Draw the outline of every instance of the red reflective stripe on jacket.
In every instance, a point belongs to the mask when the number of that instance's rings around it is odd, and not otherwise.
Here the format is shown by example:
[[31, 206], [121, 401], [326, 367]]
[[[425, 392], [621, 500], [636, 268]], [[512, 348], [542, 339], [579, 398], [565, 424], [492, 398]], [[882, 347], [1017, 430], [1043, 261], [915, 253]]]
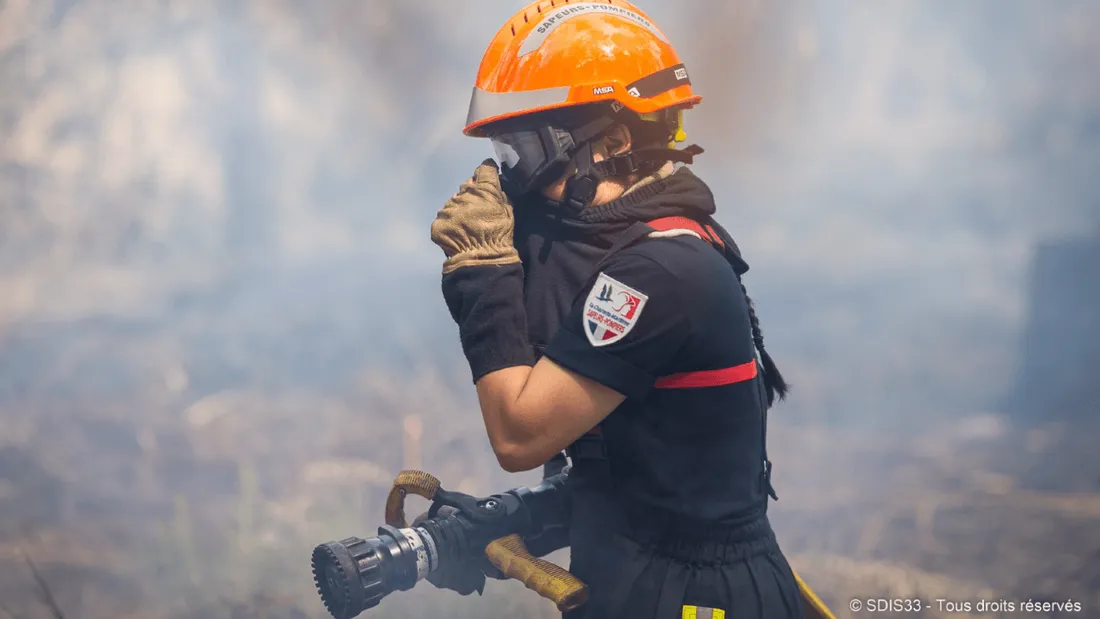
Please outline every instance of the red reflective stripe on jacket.
[[[756, 377], [759, 372], [755, 360], [744, 364], [716, 370], [681, 373], [668, 376], [657, 379], [654, 386], [659, 389], [698, 388], [721, 386], [747, 381]], [[705, 241], [713, 245], [724, 246], [723, 241], [710, 225], [704, 225], [695, 220], [680, 215], [655, 219], [646, 223], [656, 231], [666, 231], [679, 229], [693, 231]]]
[[756, 361], [754, 360], [747, 363], [721, 369], [681, 373], [659, 378], [655, 382], [654, 387], [660, 389], [677, 389], [714, 387], [728, 385], [751, 380], [757, 376], [758, 372]]
[[672, 216], [655, 219], [645, 223], [656, 231], [665, 231], [681, 229], [685, 230], [689, 230], [697, 234], [705, 241], [712, 245], [716, 245], [720, 247], [724, 247], [724, 243], [711, 226], [707, 225], [706, 226], [695, 220], [686, 217], [678, 216]]

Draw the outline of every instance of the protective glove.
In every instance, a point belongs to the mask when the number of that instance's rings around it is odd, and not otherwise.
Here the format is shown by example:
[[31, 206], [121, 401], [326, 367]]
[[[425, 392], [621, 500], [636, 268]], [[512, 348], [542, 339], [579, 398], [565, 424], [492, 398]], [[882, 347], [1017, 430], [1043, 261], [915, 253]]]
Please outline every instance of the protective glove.
[[[426, 579], [437, 588], [452, 590], [464, 596], [477, 592], [480, 596], [483, 592], [487, 575], [495, 579], [506, 579], [506, 577], [483, 555], [461, 563], [438, 568], [427, 575]], [[457, 512], [453, 507], [443, 506], [438, 509], [438, 516], [445, 516]], [[428, 518], [428, 513], [424, 512], [414, 519], [412, 526], [417, 525]]]
[[527, 338], [527, 326], [523, 295], [524, 272], [518, 253], [513, 245], [514, 221], [512, 208], [501, 186], [496, 164], [490, 158], [479, 166], [470, 180], [462, 184], [458, 191], [439, 212], [431, 227], [431, 239], [443, 250], [446, 257], [442, 271], [442, 291], [449, 310], [459, 329], [460, 340], [475, 383], [485, 374], [504, 368], [523, 365], [534, 366], [535, 358]]
[[444, 275], [465, 266], [512, 264], [521, 262], [518, 253], [513, 245], [514, 219], [512, 208], [501, 186], [497, 165], [492, 159], [487, 159], [476, 169], [472, 178], [461, 185], [458, 191], [439, 212], [431, 227], [431, 240], [442, 249], [447, 257], [443, 266]]

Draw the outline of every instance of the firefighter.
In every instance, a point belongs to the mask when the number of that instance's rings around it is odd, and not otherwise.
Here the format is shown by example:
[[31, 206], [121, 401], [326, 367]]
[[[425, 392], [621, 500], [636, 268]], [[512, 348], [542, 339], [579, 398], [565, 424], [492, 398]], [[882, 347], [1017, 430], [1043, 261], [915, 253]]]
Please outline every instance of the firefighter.
[[[529, 4], [500, 29], [481, 61], [464, 134], [491, 139], [499, 164], [488, 159], [445, 205], [432, 225], [431, 238], [445, 253], [441, 287], [473, 376], [487, 434], [501, 467], [510, 472], [528, 471], [569, 457], [571, 514], [567, 539], [542, 543], [540, 554], [567, 543], [571, 549], [570, 571], [589, 585], [591, 600], [566, 619], [718, 617], [799, 618], [803, 613], [797, 584], [765, 514], [773, 492], [766, 448], [766, 412], [788, 387], [765, 349], [760, 327], [741, 280], [748, 268], [731, 236], [712, 219], [716, 209], [711, 190], [685, 166], [703, 149], [673, 147], [685, 139], [681, 113], [701, 101], [667, 36], [640, 10], [627, 2], [544, 2]], [[467, 594], [484, 584], [483, 570], [469, 569], [434, 576], [434, 584]]]

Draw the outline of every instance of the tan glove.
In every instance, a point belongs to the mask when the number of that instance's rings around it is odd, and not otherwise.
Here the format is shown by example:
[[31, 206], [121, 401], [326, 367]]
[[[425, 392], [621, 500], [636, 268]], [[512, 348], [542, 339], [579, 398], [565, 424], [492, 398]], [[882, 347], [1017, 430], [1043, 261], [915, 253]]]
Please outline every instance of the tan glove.
[[502, 265], [520, 262], [519, 255], [513, 245], [514, 219], [511, 206], [500, 184], [496, 163], [491, 159], [486, 159], [476, 170], [472, 178], [460, 186], [458, 193], [451, 198], [439, 212], [431, 227], [431, 240], [442, 249], [447, 257], [443, 266], [443, 273], [447, 274], [461, 267], [481, 265]]

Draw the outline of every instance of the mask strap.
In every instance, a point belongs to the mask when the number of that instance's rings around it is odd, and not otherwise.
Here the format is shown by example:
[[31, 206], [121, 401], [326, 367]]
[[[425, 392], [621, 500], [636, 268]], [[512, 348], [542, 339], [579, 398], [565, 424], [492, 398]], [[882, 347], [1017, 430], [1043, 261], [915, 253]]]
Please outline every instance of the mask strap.
[[577, 171], [567, 180], [562, 203], [568, 208], [579, 212], [588, 206], [595, 197], [598, 185], [603, 180], [604, 176], [593, 158], [591, 139], [584, 142], [573, 157], [570, 163]]

